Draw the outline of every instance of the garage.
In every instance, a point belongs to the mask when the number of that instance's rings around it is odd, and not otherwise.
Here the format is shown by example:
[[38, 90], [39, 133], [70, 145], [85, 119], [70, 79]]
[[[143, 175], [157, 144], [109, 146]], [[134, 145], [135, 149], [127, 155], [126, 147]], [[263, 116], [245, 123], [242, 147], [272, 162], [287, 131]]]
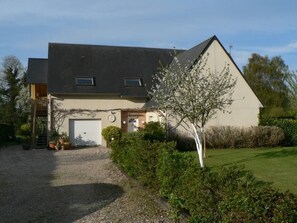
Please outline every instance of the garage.
[[86, 119], [82, 119], [76, 120], [78, 119], [72, 119], [74, 120], [69, 120], [69, 134], [71, 142], [76, 146], [88, 146], [101, 145], [101, 120], [96, 120], [92, 119], [90, 120]]

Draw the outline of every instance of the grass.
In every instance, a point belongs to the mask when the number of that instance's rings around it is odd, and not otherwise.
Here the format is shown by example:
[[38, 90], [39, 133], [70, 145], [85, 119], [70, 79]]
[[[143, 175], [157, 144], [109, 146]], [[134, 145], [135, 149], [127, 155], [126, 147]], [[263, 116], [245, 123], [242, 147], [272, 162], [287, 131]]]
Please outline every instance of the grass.
[[[205, 160], [205, 165], [212, 167], [222, 166], [239, 165], [244, 165], [246, 169], [251, 171], [257, 179], [263, 181], [271, 183], [273, 187], [282, 191], [288, 190], [293, 193], [297, 194], [297, 147], [284, 147], [280, 148], [252, 149], [211, 149], [207, 150], [207, 154]], [[197, 156], [197, 153], [194, 154]]]

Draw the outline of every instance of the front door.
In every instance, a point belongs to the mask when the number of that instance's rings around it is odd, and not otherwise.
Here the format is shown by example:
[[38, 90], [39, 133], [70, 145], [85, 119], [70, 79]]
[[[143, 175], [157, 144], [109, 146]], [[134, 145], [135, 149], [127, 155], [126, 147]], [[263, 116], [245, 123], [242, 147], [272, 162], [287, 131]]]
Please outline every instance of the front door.
[[136, 116], [128, 116], [128, 132], [133, 132], [138, 131], [139, 125], [139, 118]]

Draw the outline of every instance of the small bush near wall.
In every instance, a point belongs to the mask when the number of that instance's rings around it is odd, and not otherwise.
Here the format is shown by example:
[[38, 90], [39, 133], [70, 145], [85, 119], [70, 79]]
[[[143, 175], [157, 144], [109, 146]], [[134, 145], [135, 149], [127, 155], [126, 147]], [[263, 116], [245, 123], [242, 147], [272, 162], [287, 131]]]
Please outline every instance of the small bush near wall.
[[6, 124], [0, 124], [0, 141], [4, 142], [5, 141], [9, 141], [14, 139], [15, 138], [15, 134], [14, 127], [12, 125]]
[[29, 123], [25, 123], [21, 125], [17, 133], [20, 138], [23, 143], [29, 143], [30, 141], [31, 132], [31, 128]]
[[143, 138], [146, 140], [155, 141], [160, 141], [160, 142], [165, 140], [165, 130], [161, 123], [159, 122], [150, 122], [146, 123], [144, 128], [142, 129], [140, 129], [140, 133], [143, 134]]
[[284, 131], [280, 128], [273, 126], [257, 126], [246, 128], [235, 127], [227, 126], [221, 126], [219, 127], [212, 127], [207, 129], [205, 135], [206, 133], [206, 140], [207, 148], [244, 148], [267, 147], [272, 147], [281, 145], [285, 138]]
[[128, 174], [134, 177], [144, 184], [155, 189], [159, 190], [161, 195], [168, 199], [176, 218], [181, 211], [185, 211], [189, 213], [189, 222], [210, 222], [297, 222], [297, 196], [288, 192], [283, 193], [273, 189], [266, 183], [256, 181], [250, 172], [247, 172], [243, 167], [233, 166], [227, 168], [223, 167], [214, 169], [207, 168], [201, 169], [193, 157], [187, 154], [176, 151], [174, 142], [167, 143], [155, 141], [145, 140], [141, 133], [131, 133], [123, 135], [121, 140], [111, 142], [112, 151], [111, 158]]
[[268, 118], [262, 118], [260, 122], [260, 125], [276, 126], [284, 130], [285, 137], [284, 144], [284, 145], [288, 146], [292, 146], [297, 145], [297, 120], [295, 119], [286, 119]]
[[116, 140], [116, 141], [120, 140], [121, 136], [122, 136], [122, 132], [121, 128], [114, 126], [109, 126], [105, 128], [104, 128], [101, 133], [106, 142], [108, 143], [114, 140]]

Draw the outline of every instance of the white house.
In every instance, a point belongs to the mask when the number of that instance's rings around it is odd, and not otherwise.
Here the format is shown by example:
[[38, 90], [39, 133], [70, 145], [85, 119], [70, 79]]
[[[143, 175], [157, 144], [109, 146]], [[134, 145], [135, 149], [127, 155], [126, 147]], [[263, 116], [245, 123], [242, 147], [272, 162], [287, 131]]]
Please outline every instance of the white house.
[[249, 86], [234, 61], [224, 48], [216, 36], [214, 36], [188, 50], [159, 49], [151, 48], [106, 46], [49, 43], [48, 59], [38, 59], [30, 58], [28, 64], [28, 82], [31, 87], [31, 97], [33, 102], [32, 113], [33, 137], [38, 133], [35, 121], [44, 122], [48, 131], [55, 130], [69, 134], [71, 141], [76, 145], [107, 145], [101, 135], [101, 130], [110, 125], [121, 127], [125, 132], [136, 131], [139, 127], [143, 127], [146, 122], [160, 120], [159, 113], [148, 109], [149, 99], [147, 91], [151, 88], [153, 75], [157, 72], [161, 64], [165, 66], [171, 64], [175, 50], [181, 62], [188, 60], [195, 60], [201, 55], [208, 54], [207, 66], [212, 70], [222, 70], [226, 63], [230, 65], [230, 72], [238, 81], [233, 95], [234, 101], [230, 108], [231, 113], [219, 113], [207, 125], [249, 126], [258, 125], [259, 108], [263, 106]]

